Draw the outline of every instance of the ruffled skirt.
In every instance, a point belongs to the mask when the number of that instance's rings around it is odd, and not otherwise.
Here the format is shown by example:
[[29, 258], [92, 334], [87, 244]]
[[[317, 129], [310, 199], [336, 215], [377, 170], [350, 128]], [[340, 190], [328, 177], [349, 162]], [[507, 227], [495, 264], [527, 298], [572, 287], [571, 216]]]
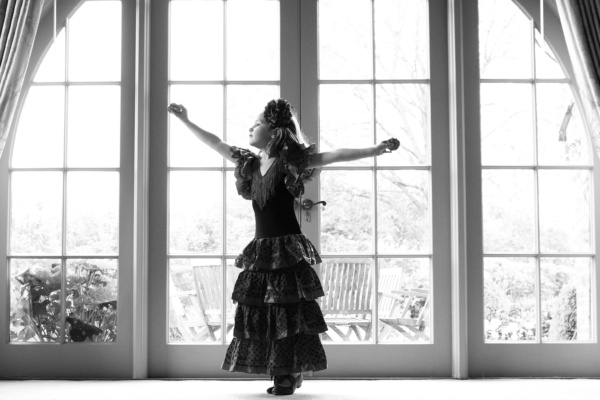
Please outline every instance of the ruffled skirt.
[[238, 303], [235, 316], [234, 337], [228, 348], [222, 368], [229, 371], [273, 375], [281, 375], [301, 372], [327, 369], [327, 360], [318, 334], [328, 330], [321, 311], [315, 299], [324, 295], [318, 276], [312, 266], [322, 261], [311, 242], [302, 234], [291, 234], [279, 237], [254, 239], [250, 243], [236, 259], [235, 265], [243, 270], [236, 281], [231, 298]]

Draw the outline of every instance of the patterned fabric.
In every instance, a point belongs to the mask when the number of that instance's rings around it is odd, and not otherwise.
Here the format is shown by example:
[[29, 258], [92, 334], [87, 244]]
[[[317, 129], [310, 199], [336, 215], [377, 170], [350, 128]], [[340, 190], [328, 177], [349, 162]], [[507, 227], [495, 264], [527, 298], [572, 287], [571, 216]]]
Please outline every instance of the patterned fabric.
[[313, 299], [312, 301], [301, 301], [296, 304], [274, 304], [267, 307], [241, 304], [237, 307], [235, 318], [235, 325], [244, 328], [243, 330], [234, 329], [234, 336], [240, 339], [269, 340], [280, 339], [302, 333], [316, 335], [326, 331], [327, 329], [320, 307]]
[[[256, 218], [277, 218], [277, 224], [284, 223], [283, 229], [270, 230], [266, 237], [254, 238], [235, 260], [235, 265], [242, 270], [237, 279], [231, 297], [237, 304], [234, 329], [234, 337], [228, 348], [222, 368], [228, 371], [275, 375], [281, 375], [306, 371], [318, 371], [328, 367], [325, 353], [318, 335], [328, 329], [316, 299], [324, 295], [323, 289], [313, 265], [320, 263], [321, 259], [312, 243], [302, 233], [288, 233], [278, 237], [276, 232], [300, 232], [293, 210], [293, 200], [290, 195], [303, 192], [302, 177], [311, 158], [310, 150], [298, 148], [296, 152], [282, 152], [266, 174], [260, 175], [258, 156], [247, 150], [231, 147], [232, 156], [237, 160], [235, 171], [237, 192], [243, 197], [255, 201], [260, 207], [253, 207]], [[264, 214], [273, 207], [283, 210], [283, 214]], [[283, 180], [288, 178], [290, 185], [283, 187]], [[267, 208], [261, 207], [267, 200], [271, 202]], [[292, 215], [286, 219], [281, 215]], [[280, 189], [274, 190], [276, 184]]]
[[234, 337], [227, 351], [222, 368], [229, 371], [274, 375], [281, 375], [326, 369], [327, 362], [323, 347], [318, 335], [298, 334], [281, 339], [264, 341], [248, 339], [239, 339]]
[[242, 252], [235, 260], [235, 264], [238, 268], [242, 268], [250, 270], [271, 270], [292, 267], [303, 261], [311, 265], [320, 263], [321, 259], [314, 246], [304, 234], [291, 234], [270, 238], [255, 238], [244, 248]]
[[582, 112], [585, 118], [597, 154], [600, 155], [600, 5], [597, 1], [561, 0], [556, 0], [562, 27], [571, 61], [575, 75], [575, 79], [581, 100]]
[[245, 270], [240, 273], [234, 287], [232, 296], [232, 300], [245, 304], [263, 306], [269, 304], [275, 304], [296, 303], [302, 300], [313, 300], [324, 295], [323, 289], [317, 274], [312, 267], [305, 263], [303, 263], [294, 268], [279, 269], [271, 272]]
[[236, 187], [239, 195], [248, 200], [256, 200], [261, 208], [264, 208], [265, 203], [274, 193], [274, 188], [283, 178], [288, 190], [294, 197], [298, 197], [304, 193], [304, 181], [308, 179], [314, 170], [307, 168], [312, 158], [317, 151], [315, 144], [308, 146], [290, 141], [286, 143], [280, 152], [280, 156], [272, 167], [262, 179], [256, 179], [256, 174], [260, 174], [259, 163], [254, 162], [260, 157], [249, 150], [231, 146], [230, 151], [236, 162], [234, 173], [236, 180]]
[[251, 200], [251, 186], [253, 170], [253, 162], [258, 159], [257, 155], [246, 149], [231, 146], [230, 149], [233, 158], [237, 160], [234, 172], [234, 175], [236, 179], [236, 187], [238, 194], [242, 196], [244, 199]]
[[9, 131], [10, 124], [16, 109], [32, 50], [44, 2], [40, 0], [0, 0], [0, 133], [0, 157], [3, 152]]
[[313, 170], [307, 168], [312, 158], [317, 151], [315, 143], [307, 147], [303, 145], [293, 142], [288, 142], [280, 152], [280, 156], [284, 161], [283, 165], [285, 166], [285, 183], [289, 192], [296, 197], [298, 197], [304, 193], [304, 181], [312, 174]]

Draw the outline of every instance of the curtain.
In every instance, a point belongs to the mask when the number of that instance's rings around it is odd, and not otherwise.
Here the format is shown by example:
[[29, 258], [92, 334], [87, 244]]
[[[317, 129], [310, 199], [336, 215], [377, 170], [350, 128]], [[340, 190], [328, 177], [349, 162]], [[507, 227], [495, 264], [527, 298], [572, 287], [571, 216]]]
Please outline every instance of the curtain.
[[11, 121], [15, 111], [29, 61], [43, 6], [44, 0], [0, 0], [0, 157], [4, 149], [10, 126]]
[[556, 0], [559, 15], [568, 50], [572, 63], [577, 87], [582, 103], [582, 113], [585, 117], [596, 152], [600, 157], [600, 0]]

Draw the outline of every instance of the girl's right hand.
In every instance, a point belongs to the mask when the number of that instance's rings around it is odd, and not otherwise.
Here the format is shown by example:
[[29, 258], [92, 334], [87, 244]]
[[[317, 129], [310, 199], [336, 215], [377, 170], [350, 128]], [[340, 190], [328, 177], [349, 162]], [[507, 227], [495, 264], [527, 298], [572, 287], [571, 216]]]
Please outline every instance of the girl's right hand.
[[188, 120], [187, 110], [183, 105], [174, 103], [171, 103], [168, 107], [168, 111], [175, 116], [180, 119], [185, 121]]

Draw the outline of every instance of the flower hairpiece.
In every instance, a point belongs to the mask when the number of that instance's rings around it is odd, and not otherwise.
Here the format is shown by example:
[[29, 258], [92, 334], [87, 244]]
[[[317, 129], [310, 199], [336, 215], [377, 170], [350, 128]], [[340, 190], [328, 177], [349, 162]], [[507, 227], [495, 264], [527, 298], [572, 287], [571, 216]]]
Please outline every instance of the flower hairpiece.
[[292, 119], [292, 106], [287, 100], [283, 99], [276, 100], [271, 100], [266, 106], [264, 112], [264, 117], [269, 126], [269, 129], [272, 130], [279, 128], [285, 128], [290, 126], [293, 124]]

